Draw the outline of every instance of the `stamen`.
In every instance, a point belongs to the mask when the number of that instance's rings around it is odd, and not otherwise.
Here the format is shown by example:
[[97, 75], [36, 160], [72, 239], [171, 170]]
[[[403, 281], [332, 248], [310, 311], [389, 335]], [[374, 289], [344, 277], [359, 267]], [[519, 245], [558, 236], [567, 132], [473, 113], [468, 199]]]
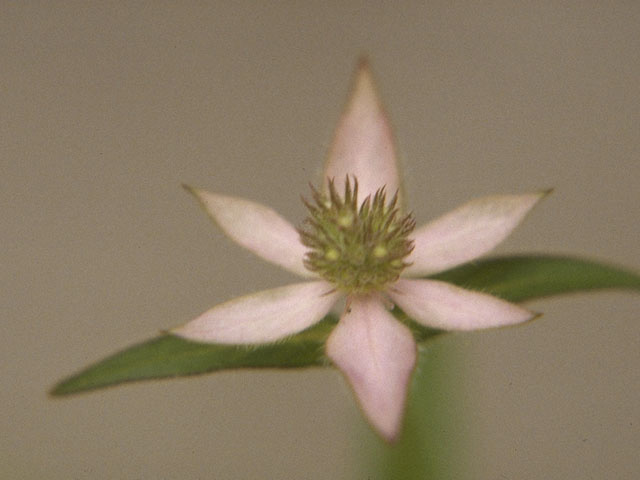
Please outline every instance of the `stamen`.
[[409, 264], [404, 261], [413, 248], [413, 242], [407, 237], [413, 230], [415, 223], [411, 215], [401, 216], [397, 206], [397, 193], [386, 203], [386, 192], [384, 187], [364, 199], [362, 203], [358, 203], [358, 179], [346, 177], [344, 195], [340, 197], [333, 179], [328, 181], [328, 194], [322, 194], [311, 185], [313, 203], [303, 200], [309, 211], [309, 216], [299, 230], [301, 240], [309, 249], [304, 261], [307, 268], [323, 277], [341, 291], [363, 293], [381, 289], [397, 279], [402, 270]]

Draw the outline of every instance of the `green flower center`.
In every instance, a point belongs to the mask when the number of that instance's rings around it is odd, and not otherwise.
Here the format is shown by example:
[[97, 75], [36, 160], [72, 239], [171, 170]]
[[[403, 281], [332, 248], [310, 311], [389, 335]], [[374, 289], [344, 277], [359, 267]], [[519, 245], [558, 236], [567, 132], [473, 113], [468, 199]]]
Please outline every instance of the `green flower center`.
[[380, 189], [372, 196], [367, 196], [360, 205], [357, 200], [358, 190], [357, 178], [353, 182], [353, 188], [347, 176], [343, 197], [338, 194], [333, 181], [329, 181], [329, 195], [322, 194], [312, 187], [313, 203], [303, 200], [310, 213], [299, 231], [302, 243], [309, 248], [304, 260], [305, 267], [318, 274], [341, 290], [350, 293], [364, 293], [381, 289], [398, 278], [402, 270], [409, 264], [404, 261], [413, 249], [413, 242], [408, 237], [415, 227], [415, 222], [411, 214], [402, 216], [397, 207], [397, 192], [387, 204], [385, 188]]

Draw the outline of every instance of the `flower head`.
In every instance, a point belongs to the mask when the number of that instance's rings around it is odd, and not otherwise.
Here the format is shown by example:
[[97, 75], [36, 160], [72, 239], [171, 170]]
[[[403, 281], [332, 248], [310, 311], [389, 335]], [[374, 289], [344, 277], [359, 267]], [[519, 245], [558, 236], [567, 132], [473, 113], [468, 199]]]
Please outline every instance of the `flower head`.
[[345, 183], [344, 197], [337, 193], [333, 179], [329, 180], [329, 195], [323, 195], [312, 189], [315, 205], [305, 202], [310, 212], [303, 228], [299, 230], [302, 243], [309, 248], [305, 256], [304, 265], [345, 293], [366, 293], [384, 288], [388, 284], [398, 279], [400, 273], [408, 264], [405, 260], [412, 250], [414, 242], [408, 237], [416, 225], [411, 214], [401, 216], [397, 208], [397, 193], [388, 204], [384, 187], [380, 188], [373, 197], [369, 196], [362, 202], [358, 202], [358, 182], [354, 179], [353, 190], [348, 177]]
[[417, 229], [412, 214], [404, 214], [400, 178], [390, 126], [375, 90], [368, 65], [362, 61], [357, 71], [352, 94], [337, 129], [325, 168], [322, 191], [312, 190], [313, 202], [306, 202], [310, 215], [299, 230], [268, 207], [243, 199], [189, 188], [224, 232], [235, 241], [264, 259], [303, 277], [308, 281], [252, 294], [218, 305], [184, 326], [174, 329], [172, 333], [197, 341], [234, 344], [254, 344], [274, 341], [305, 329], [322, 319], [342, 295], [347, 297], [346, 307], [326, 343], [326, 354], [351, 385], [366, 417], [385, 439], [392, 442], [400, 432], [410, 378], [416, 363], [416, 344], [410, 329], [390, 314], [390, 307], [397, 305], [414, 321], [424, 326], [447, 330], [470, 330], [522, 323], [536, 315], [521, 307], [483, 293], [469, 291], [440, 281], [418, 278], [454, 267], [483, 255], [505, 239], [546, 192], [518, 195], [496, 195], [472, 201], [442, 217]]

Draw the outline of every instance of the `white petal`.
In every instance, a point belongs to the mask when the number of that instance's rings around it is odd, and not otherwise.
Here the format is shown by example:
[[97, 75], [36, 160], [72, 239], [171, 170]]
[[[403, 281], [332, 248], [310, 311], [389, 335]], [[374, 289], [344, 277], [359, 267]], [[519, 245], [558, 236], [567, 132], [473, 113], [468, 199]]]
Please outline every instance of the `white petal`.
[[510, 325], [527, 321], [536, 318], [536, 314], [517, 305], [487, 294], [466, 290], [448, 283], [430, 280], [419, 280], [399, 279], [387, 292], [393, 301], [410, 317], [419, 323], [428, 327], [449, 330], [471, 330]]
[[326, 347], [327, 354], [346, 377], [354, 391], [365, 415], [382, 436], [389, 441], [395, 440], [401, 428], [410, 377], [415, 365], [416, 357], [416, 345], [410, 330], [394, 318], [384, 307], [381, 301], [374, 297], [356, 297], [351, 299], [350, 306], [328, 339]]
[[445, 270], [474, 259], [493, 249], [509, 235], [538, 201], [550, 192], [544, 192], [520, 195], [497, 195], [477, 199], [463, 205], [443, 216], [417, 229], [411, 236], [414, 241], [414, 249], [407, 261], [413, 263], [403, 272], [408, 276], [421, 276]]
[[204, 342], [232, 344], [261, 343], [270, 342], [301, 331], [322, 319], [329, 311], [339, 296], [336, 292], [329, 293], [332, 289], [331, 285], [322, 281], [300, 283], [259, 292], [232, 300], [216, 306], [185, 325], [170, 331], [175, 334], [192, 340]]
[[334, 178], [338, 192], [343, 193], [346, 175], [355, 176], [358, 181], [359, 200], [362, 201], [367, 195], [372, 195], [384, 185], [389, 199], [400, 189], [400, 180], [392, 132], [389, 122], [376, 92], [370, 68], [365, 61], [361, 61], [356, 74], [349, 101], [338, 125], [325, 168], [323, 182]]
[[262, 258], [298, 275], [307, 278], [314, 277], [313, 273], [304, 267], [303, 260], [307, 248], [300, 242], [299, 233], [291, 224], [270, 208], [260, 204], [245, 199], [213, 193], [185, 186], [201, 203], [212, 218], [231, 239]]

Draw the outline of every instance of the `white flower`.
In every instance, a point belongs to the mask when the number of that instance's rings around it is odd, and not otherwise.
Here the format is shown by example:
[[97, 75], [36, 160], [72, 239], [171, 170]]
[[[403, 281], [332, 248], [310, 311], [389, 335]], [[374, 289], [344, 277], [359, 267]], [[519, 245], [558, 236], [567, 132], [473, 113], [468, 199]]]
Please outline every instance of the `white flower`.
[[[410, 378], [416, 362], [416, 343], [409, 329], [389, 312], [391, 305], [397, 305], [412, 319], [424, 326], [448, 330], [470, 330], [516, 324], [532, 319], [535, 314], [519, 306], [486, 294], [470, 291], [439, 281], [419, 278], [451, 268], [481, 256], [503, 241], [545, 193], [490, 196], [470, 202], [434, 221], [414, 230], [409, 217], [399, 218], [403, 200], [391, 129], [376, 93], [369, 68], [363, 61], [358, 69], [352, 94], [337, 130], [324, 172], [324, 195], [316, 194], [316, 200], [331, 208], [329, 183], [333, 182], [332, 192], [350, 191], [349, 178], [354, 178], [362, 202], [367, 196], [371, 205], [380, 188], [392, 194], [397, 192], [395, 222], [405, 220], [411, 224], [404, 236], [393, 237], [405, 245], [398, 258], [383, 264], [383, 269], [391, 265], [401, 274], [363, 284], [359, 281], [360, 267], [344, 263], [329, 276], [312, 261], [311, 250], [302, 242], [299, 231], [270, 208], [244, 199], [191, 189], [213, 219], [230, 238], [262, 258], [303, 277], [308, 281], [252, 294], [218, 305], [184, 326], [171, 330], [175, 334], [195, 341], [230, 344], [255, 344], [271, 342], [304, 330], [322, 319], [342, 295], [347, 297], [347, 306], [326, 344], [326, 353], [350, 384], [367, 418], [385, 439], [392, 442], [400, 432]], [[367, 245], [365, 255], [382, 257], [389, 252], [386, 245]], [[333, 261], [339, 257], [339, 251], [326, 251], [324, 261]], [[353, 279], [343, 283], [332, 281], [343, 271]], [[383, 196], [381, 212], [389, 213]], [[351, 213], [362, 211], [361, 201]], [[321, 258], [323, 254], [320, 249], [315, 256]]]

